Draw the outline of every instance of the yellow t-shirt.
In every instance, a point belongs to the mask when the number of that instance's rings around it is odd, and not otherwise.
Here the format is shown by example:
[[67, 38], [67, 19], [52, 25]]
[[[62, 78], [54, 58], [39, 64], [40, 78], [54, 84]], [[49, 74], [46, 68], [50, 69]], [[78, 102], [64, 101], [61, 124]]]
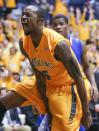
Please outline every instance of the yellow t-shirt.
[[15, 8], [16, 6], [16, 0], [6, 0], [6, 7], [9, 8]]
[[87, 24], [84, 28], [81, 24], [78, 28], [79, 32], [79, 39], [83, 41], [85, 41], [89, 39], [90, 37], [90, 33], [89, 26]]
[[6, 88], [8, 90], [14, 86], [14, 85], [12, 81], [12, 77], [11, 76], [8, 76], [0, 78], [0, 86], [2, 86]]
[[0, 34], [0, 42], [4, 42], [5, 38], [5, 35], [4, 34]]
[[11, 59], [10, 61], [10, 56], [6, 56], [2, 59], [4, 60], [6, 69], [8, 69], [10, 65], [10, 68], [12, 72], [20, 72], [20, 62], [24, 60], [24, 56], [17, 54], [15, 54]]

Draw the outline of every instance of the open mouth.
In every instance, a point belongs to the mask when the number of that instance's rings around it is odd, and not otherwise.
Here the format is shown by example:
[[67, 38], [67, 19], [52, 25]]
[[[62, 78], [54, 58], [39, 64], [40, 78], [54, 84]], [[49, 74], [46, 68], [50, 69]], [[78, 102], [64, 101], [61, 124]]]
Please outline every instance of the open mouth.
[[26, 22], [22, 22], [23, 29], [27, 29], [28, 27], [28, 23]]
[[28, 20], [26, 19], [21, 19], [22, 24], [23, 28], [24, 26], [28, 26]]
[[22, 23], [22, 26], [28, 26], [28, 23]]

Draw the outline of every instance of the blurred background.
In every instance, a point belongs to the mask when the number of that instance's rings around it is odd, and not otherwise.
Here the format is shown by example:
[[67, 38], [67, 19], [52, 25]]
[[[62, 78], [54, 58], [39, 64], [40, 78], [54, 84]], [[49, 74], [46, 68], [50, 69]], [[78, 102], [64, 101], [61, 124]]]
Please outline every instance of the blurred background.
[[[21, 53], [19, 49], [19, 45], [18, 43], [20, 38], [24, 33], [21, 24], [20, 20], [23, 9], [28, 5], [36, 4], [38, 5], [44, 10], [45, 14], [45, 18], [44, 25], [49, 28], [53, 28], [51, 27], [52, 21], [52, 17], [60, 13], [68, 17], [69, 23], [69, 34], [74, 37], [80, 39], [83, 43], [87, 45], [87, 52], [90, 64], [94, 72], [97, 85], [97, 86], [99, 90], [99, 0], [0, 0], [0, 89], [2, 92], [2, 89], [6, 89], [6, 93], [12, 86], [14, 89], [16, 82], [21, 81], [28, 79], [33, 75], [28, 60]], [[99, 114], [97, 115], [93, 118], [98, 120], [95, 121], [95, 125], [99, 124]], [[37, 118], [35, 117], [34, 123], [36, 123], [35, 126], [37, 123]], [[33, 131], [37, 130], [33, 129]]]

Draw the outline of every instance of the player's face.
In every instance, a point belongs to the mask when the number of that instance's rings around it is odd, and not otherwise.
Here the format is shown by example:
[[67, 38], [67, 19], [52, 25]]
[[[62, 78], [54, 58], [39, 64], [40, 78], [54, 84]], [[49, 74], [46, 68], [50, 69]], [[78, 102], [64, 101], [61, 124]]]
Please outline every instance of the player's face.
[[65, 18], [56, 18], [58, 19], [54, 19], [52, 23], [52, 26], [55, 31], [59, 33], [65, 37], [66, 37], [67, 33], [67, 29], [68, 25], [64, 19]]
[[38, 26], [37, 22], [38, 24], [37, 20], [38, 18], [37, 11], [36, 7], [32, 8], [34, 7], [26, 7], [23, 12], [22, 15], [21, 20], [24, 32], [27, 33], [29, 33], [33, 31], [37, 31], [36, 30]]

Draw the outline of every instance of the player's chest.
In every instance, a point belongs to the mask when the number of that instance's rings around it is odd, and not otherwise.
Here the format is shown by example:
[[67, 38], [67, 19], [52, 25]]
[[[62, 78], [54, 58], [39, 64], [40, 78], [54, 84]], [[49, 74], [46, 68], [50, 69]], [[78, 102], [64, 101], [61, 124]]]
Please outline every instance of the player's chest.
[[45, 68], [52, 68], [53, 64], [53, 55], [50, 50], [48, 46], [45, 46], [40, 49], [38, 48], [39, 49], [31, 48], [30, 49], [28, 53], [30, 59], [33, 66], [40, 69]]

